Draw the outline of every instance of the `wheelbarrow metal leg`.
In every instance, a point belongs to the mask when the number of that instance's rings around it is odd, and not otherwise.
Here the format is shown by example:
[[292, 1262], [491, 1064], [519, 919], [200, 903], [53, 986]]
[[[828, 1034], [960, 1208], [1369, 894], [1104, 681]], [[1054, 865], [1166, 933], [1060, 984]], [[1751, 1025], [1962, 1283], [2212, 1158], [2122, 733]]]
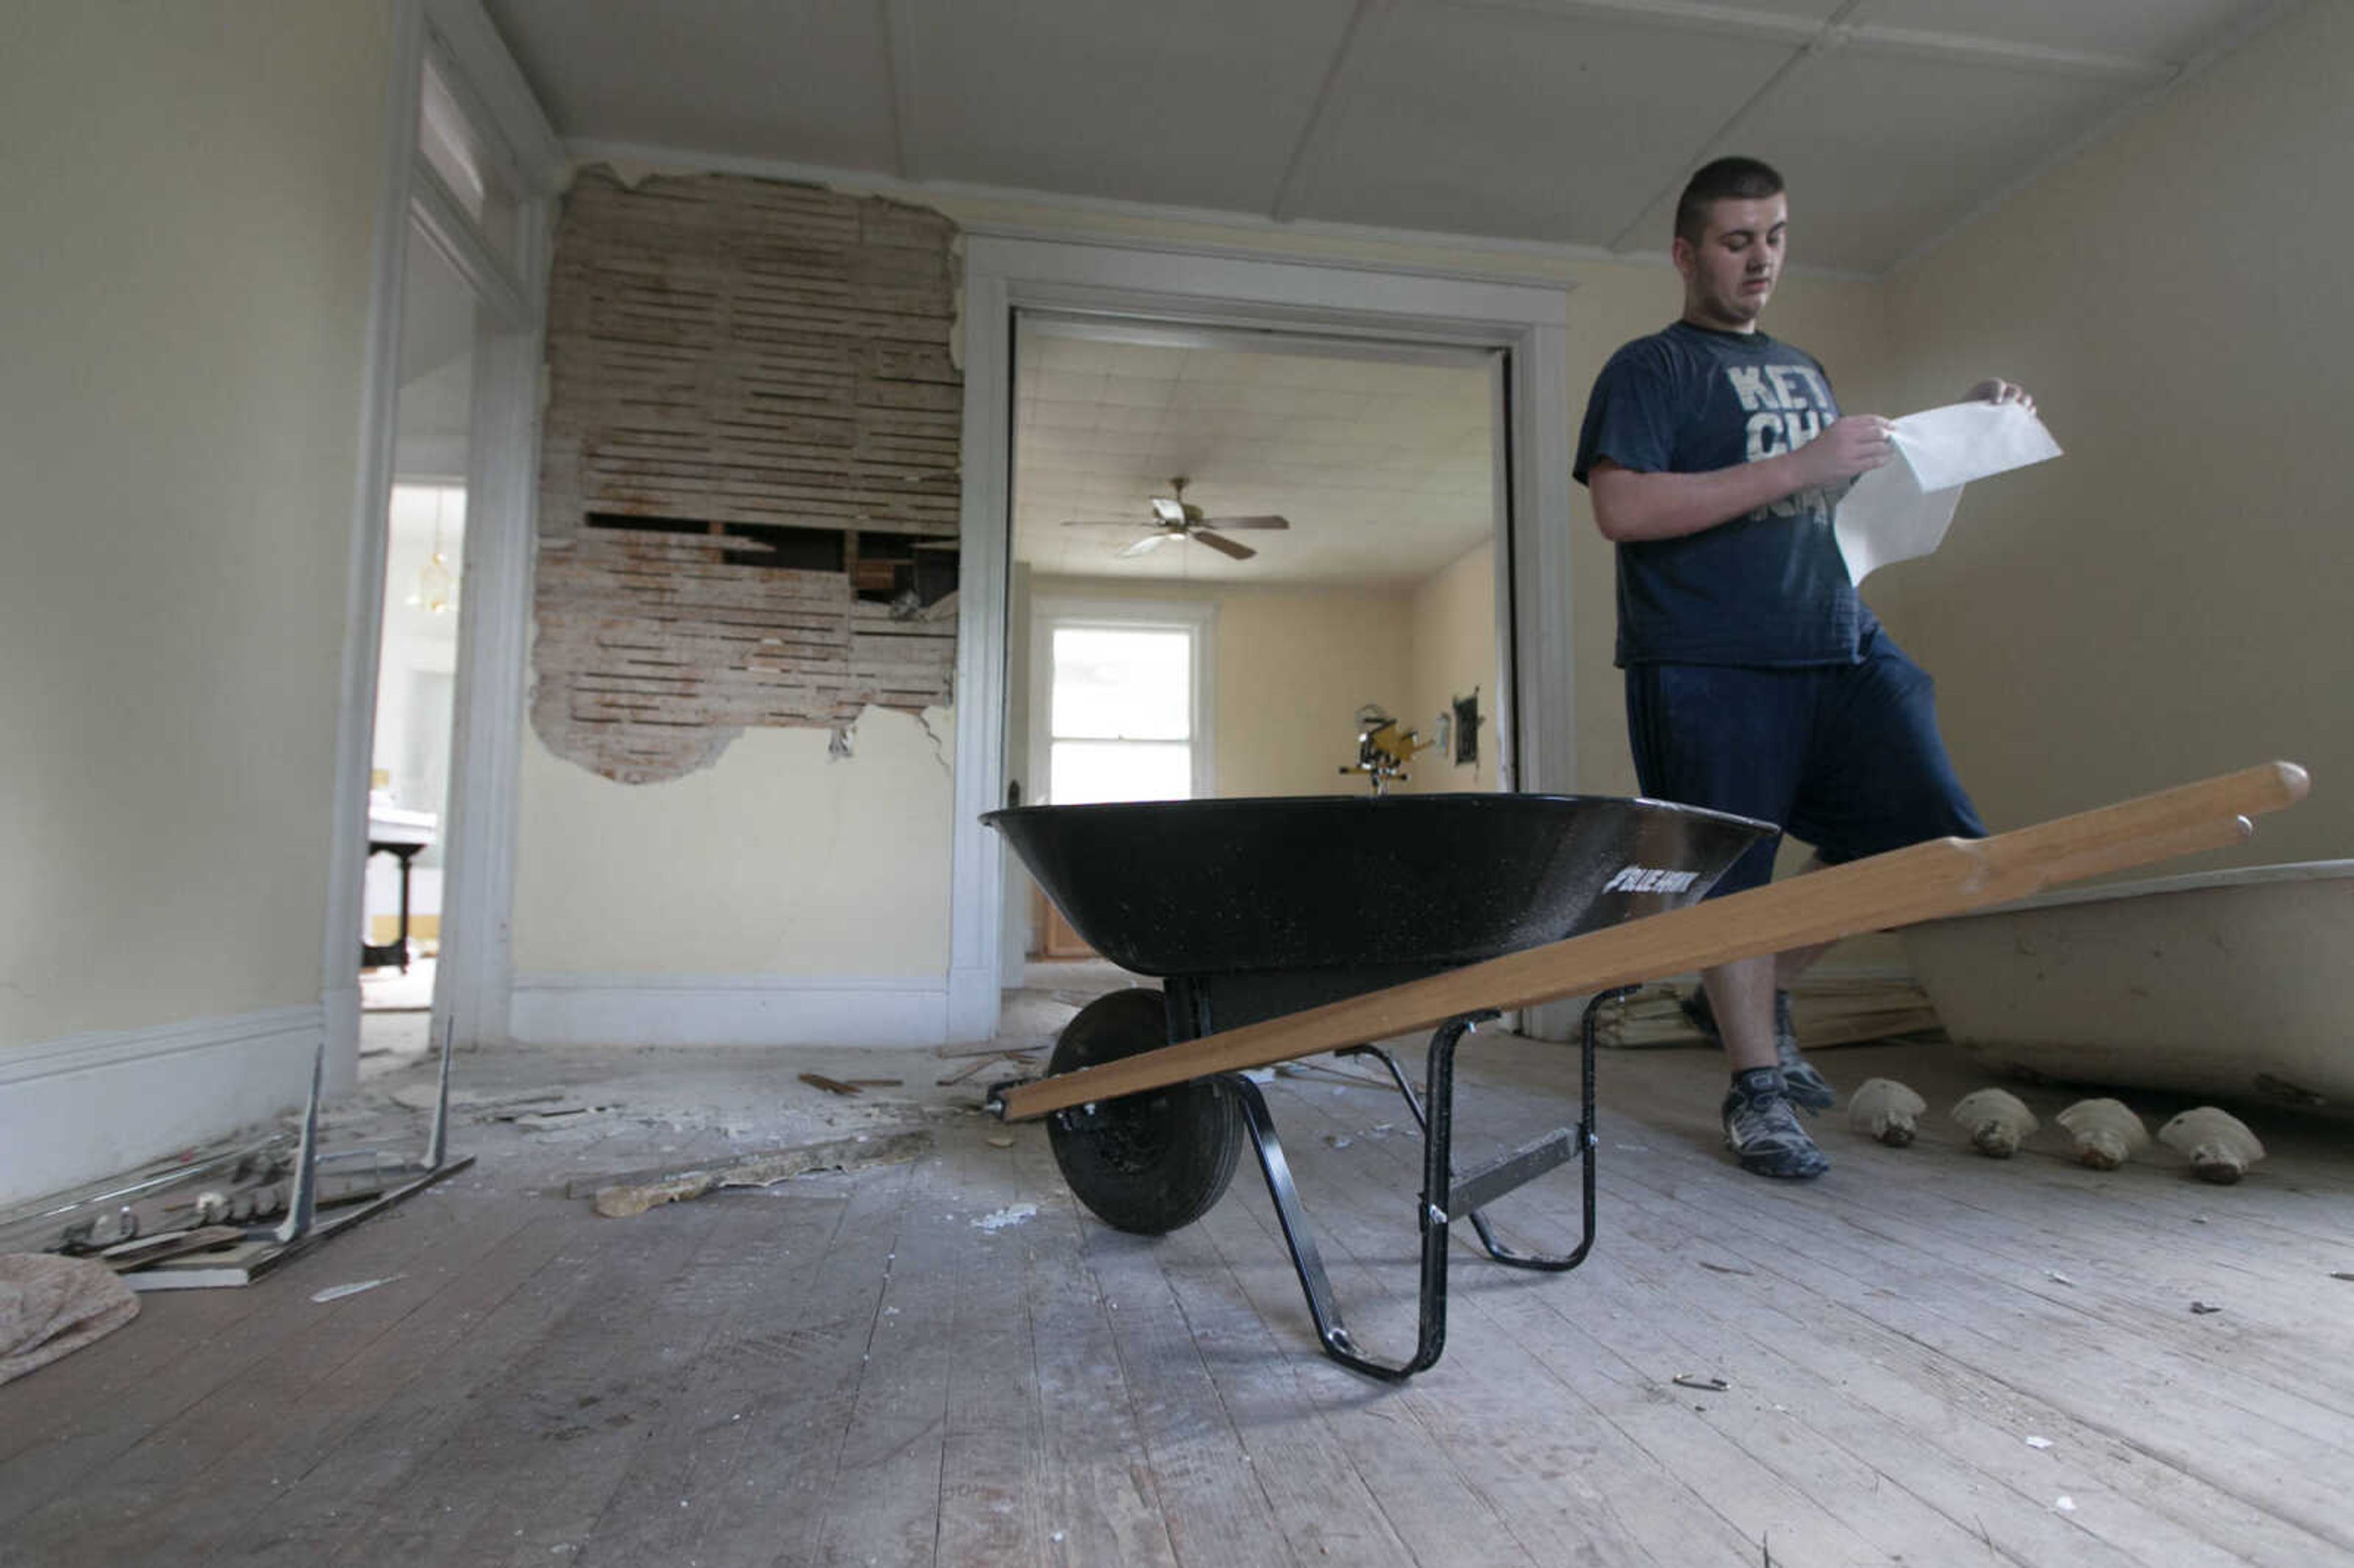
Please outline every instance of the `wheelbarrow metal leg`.
[[1391, 1066], [1425, 1130], [1424, 1180], [1417, 1214], [1421, 1240], [1417, 1344], [1414, 1357], [1401, 1362], [1366, 1353], [1357, 1346], [1341, 1318], [1265, 1099], [1256, 1085], [1237, 1075], [1229, 1080], [1244, 1107], [1246, 1123], [1324, 1354], [1352, 1369], [1385, 1381], [1402, 1381], [1437, 1362], [1445, 1345], [1449, 1213], [1445, 1204], [1452, 1198], [1451, 1118], [1453, 1054], [1462, 1037], [1480, 1021], [1497, 1016], [1492, 1011], [1450, 1019], [1433, 1033], [1428, 1052], [1428, 1107], [1423, 1107], [1392, 1063]]
[[1228, 1080], [1242, 1106], [1245, 1121], [1322, 1350], [1338, 1361], [1375, 1377], [1400, 1380], [1411, 1370], [1358, 1355], [1331, 1289], [1327, 1273], [1293, 1181], [1287, 1157], [1259, 1086], [1238, 1075]]
[[[1596, 1146], [1595, 1053], [1597, 1015], [1603, 1007], [1633, 993], [1638, 987], [1623, 987], [1595, 995], [1585, 1008], [1580, 1027], [1581, 1065], [1580, 1117], [1575, 1128], [1556, 1129], [1450, 1184], [1448, 1213], [1469, 1219], [1484, 1250], [1493, 1259], [1507, 1266], [1558, 1273], [1579, 1266], [1590, 1251], [1596, 1233], [1596, 1188], [1593, 1154]], [[1581, 1158], [1582, 1220], [1580, 1241], [1572, 1253], [1557, 1255], [1522, 1253], [1500, 1243], [1483, 1211], [1488, 1202], [1570, 1158]], [[1423, 1097], [1387, 1049], [1368, 1044], [1339, 1053], [1343, 1055], [1372, 1055], [1384, 1065], [1426, 1137], [1430, 1126]]]

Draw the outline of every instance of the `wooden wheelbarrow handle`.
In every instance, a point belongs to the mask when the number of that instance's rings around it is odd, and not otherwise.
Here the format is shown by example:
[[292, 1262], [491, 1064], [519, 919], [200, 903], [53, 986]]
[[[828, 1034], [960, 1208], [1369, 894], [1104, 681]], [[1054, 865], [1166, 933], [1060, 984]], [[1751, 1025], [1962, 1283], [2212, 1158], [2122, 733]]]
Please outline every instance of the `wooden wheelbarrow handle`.
[[1024, 1121], [1066, 1107], [1420, 1031], [1479, 1008], [1516, 1009], [1855, 935], [1943, 917], [2029, 895], [2051, 884], [2096, 875], [2243, 841], [2253, 831], [2248, 817], [2294, 805], [2308, 791], [2306, 770], [2291, 762], [2274, 762], [1980, 840], [1940, 839], [1450, 970], [1445, 973], [1006, 1089], [998, 1104], [1004, 1119]]

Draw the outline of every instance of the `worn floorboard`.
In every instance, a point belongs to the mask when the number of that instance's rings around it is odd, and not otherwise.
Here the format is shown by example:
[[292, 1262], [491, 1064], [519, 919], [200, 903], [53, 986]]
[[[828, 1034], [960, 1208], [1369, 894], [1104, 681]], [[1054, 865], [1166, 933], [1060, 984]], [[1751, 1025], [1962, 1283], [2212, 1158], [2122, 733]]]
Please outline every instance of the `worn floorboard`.
[[[1557, 1277], [1500, 1268], [1458, 1233], [1445, 1360], [1408, 1385], [1376, 1384], [1322, 1359], [1254, 1163], [1203, 1223], [1161, 1239], [1109, 1231], [1071, 1198], [1039, 1127], [1003, 1128], [966, 1109], [978, 1086], [935, 1088], [929, 1054], [649, 1053], [599, 1058], [593, 1101], [625, 1107], [568, 1143], [476, 1118], [460, 1139], [478, 1168], [243, 1290], [152, 1296], [132, 1327], [0, 1391], [0, 1565], [538, 1563], [1228, 1568], [1345, 1563], [1375, 1568], [1920, 1564], [2201, 1568], [2354, 1563], [2354, 1520], [2339, 1479], [2354, 1449], [2354, 1157], [2341, 1125], [2253, 1113], [2274, 1156], [2237, 1188], [2196, 1184], [2169, 1154], [2105, 1175], [2073, 1166], [2053, 1130], [2008, 1163], [1981, 1160], [1934, 1114], [1914, 1149], [1890, 1151], [1821, 1122], [1834, 1173], [1799, 1187], [1746, 1178], [1716, 1148], [1721, 1067], [1701, 1051], [1605, 1054], [1598, 1243], [1583, 1268]], [[1388, 1088], [1299, 1075], [1267, 1086], [1344, 1311], [1362, 1341], [1402, 1352], [1414, 1337], [1419, 1140]], [[735, 1097], [804, 1106], [810, 1118], [925, 1118], [933, 1149], [912, 1163], [809, 1176], [609, 1221], [563, 1193], [567, 1179], [739, 1150], [757, 1133], [679, 1111]], [[1575, 1053], [1483, 1033], [1461, 1057], [1460, 1162], [1571, 1117]], [[1822, 1054], [1835, 1082], [1900, 1076], [1942, 1107], [1984, 1078], [1950, 1050], [1880, 1046]], [[1493, 1208], [1512, 1240], [1554, 1249], [1575, 1239], [1576, 1169], [1567, 1166]], [[467, 1065], [475, 1075], [562, 1085], [590, 1070], [567, 1053], [516, 1053]], [[916, 1085], [844, 1107], [797, 1084], [806, 1069]], [[369, 1292], [316, 1304], [320, 1287], [397, 1275]], [[661, 1084], [667, 1109], [632, 1124], [625, 1108]], [[2021, 1090], [2045, 1118], [2073, 1095]]]

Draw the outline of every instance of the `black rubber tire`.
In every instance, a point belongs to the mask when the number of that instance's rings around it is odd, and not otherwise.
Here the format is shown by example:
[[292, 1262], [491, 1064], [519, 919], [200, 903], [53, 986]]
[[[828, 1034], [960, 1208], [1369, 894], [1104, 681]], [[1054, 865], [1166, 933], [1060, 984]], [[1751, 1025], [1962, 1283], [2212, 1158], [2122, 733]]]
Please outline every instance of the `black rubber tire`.
[[[1246, 1133], [1240, 1107], [1224, 1082], [1202, 1079], [1050, 1115], [1046, 1119], [1049, 1140], [1058, 1165], [1076, 1196], [1108, 1225], [1134, 1234], [1159, 1235], [1191, 1224], [1215, 1204], [1231, 1181]], [[1090, 1001], [1063, 1030], [1050, 1059], [1050, 1072], [1058, 1074], [1127, 1057], [1168, 1044], [1162, 992], [1131, 988]]]

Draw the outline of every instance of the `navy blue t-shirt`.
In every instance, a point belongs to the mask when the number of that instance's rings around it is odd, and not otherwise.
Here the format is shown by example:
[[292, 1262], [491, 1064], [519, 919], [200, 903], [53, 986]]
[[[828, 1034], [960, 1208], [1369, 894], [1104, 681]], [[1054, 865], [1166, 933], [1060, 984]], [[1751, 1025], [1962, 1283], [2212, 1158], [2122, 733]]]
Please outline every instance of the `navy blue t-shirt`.
[[[1789, 667], [1855, 662], [1861, 640], [1878, 624], [1855, 591], [1831, 531], [1833, 495], [1809, 489], [1722, 524], [1678, 538], [1617, 545], [1618, 665], [1665, 662]], [[1776, 456], [1810, 440], [1840, 416], [1827, 376], [1814, 357], [1762, 333], [1734, 334], [1679, 323], [1618, 349], [1597, 377], [1585, 413], [1573, 473], [1585, 483], [1595, 461], [1605, 457], [1637, 472], [1705, 472]]]

